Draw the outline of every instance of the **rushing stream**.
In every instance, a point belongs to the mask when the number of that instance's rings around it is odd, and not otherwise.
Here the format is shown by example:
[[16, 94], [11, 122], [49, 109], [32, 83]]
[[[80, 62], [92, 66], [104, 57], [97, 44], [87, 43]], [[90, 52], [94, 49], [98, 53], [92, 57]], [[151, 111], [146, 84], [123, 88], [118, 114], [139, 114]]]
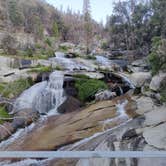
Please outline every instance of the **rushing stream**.
[[[50, 117], [48, 116], [58, 115], [57, 108], [66, 100], [66, 96], [64, 94], [63, 83], [64, 85], [64, 73], [60, 71], [56, 71], [52, 73], [51, 73], [48, 81], [44, 81], [36, 84], [34, 85], [30, 88], [24, 91], [16, 100], [14, 104], [14, 107], [13, 112], [16, 113], [16, 110], [21, 111], [25, 109], [29, 109], [36, 112], [40, 113], [40, 119], [37, 120], [42, 124], [42, 122], [46, 120], [45, 118]], [[59, 64], [60, 64], [65, 67], [68, 71], [72, 71], [76, 69], [80, 70], [83, 69], [87, 70], [90, 69], [90, 66], [89, 68], [85, 65], [80, 63], [72, 59], [66, 58], [60, 54], [57, 54], [56, 57], [50, 59], [53, 63], [54, 61]], [[32, 131], [36, 125], [36, 123], [32, 123], [31, 125], [23, 129], [20, 129], [8, 139], [0, 143], [0, 149], [5, 149], [10, 145], [16, 140], [18, 140]], [[123, 123], [129, 119], [128, 115], [125, 112], [125, 107], [127, 103], [127, 100], [126, 102], [120, 103], [116, 105], [117, 110], [117, 114], [114, 118], [106, 119], [100, 122], [106, 125], [107, 125], [107, 123], [119, 121], [120, 122], [119, 124]], [[5, 166], [29, 166], [29, 165], [39, 163], [37, 160], [31, 160], [30, 159], [16, 163], [10, 164], [4, 163], [6, 164], [0, 163], [0, 165]], [[111, 66], [112, 62], [106, 58], [101, 56], [96, 56], [96, 58], [95, 62], [104, 66]], [[88, 141], [93, 138], [106, 132], [108, 130], [101, 132], [94, 135], [88, 138], [86, 138], [80, 141], [73, 144], [72, 148], [73, 148], [83, 143]], [[133, 86], [129, 80], [124, 76], [122, 76], [122, 78], [125, 82], [125, 83], [129, 84], [132, 89], [134, 87]], [[123, 95], [123, 91], [120, 86], [120, 90], [122, 96]]]

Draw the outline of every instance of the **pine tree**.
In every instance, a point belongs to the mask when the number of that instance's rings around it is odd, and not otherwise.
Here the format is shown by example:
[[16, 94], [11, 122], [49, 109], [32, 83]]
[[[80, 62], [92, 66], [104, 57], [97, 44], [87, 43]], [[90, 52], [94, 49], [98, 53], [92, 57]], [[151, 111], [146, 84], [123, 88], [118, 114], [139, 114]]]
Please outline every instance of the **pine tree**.
[[86, 48], [86, 53], [88, 54], [90, 53], [90, 49], [92, 34], [92, 30], [91, 17], [90, 4], [90, 0], [84, 0], [83, 7], [84, 23], [84, 37]]

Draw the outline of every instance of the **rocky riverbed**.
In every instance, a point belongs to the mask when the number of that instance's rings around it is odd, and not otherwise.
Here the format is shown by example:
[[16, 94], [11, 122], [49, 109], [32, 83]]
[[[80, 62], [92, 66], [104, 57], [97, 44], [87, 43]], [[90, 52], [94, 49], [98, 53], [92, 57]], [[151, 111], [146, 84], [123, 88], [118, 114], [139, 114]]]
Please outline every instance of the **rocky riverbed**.
[[[9, 121], [2, 124], [0, 132], [1, 140], [0, 147], [0, 151], [7, 150], [11, 151], [16, 150], [61, 150], [72, 150], [76, 151], [85, 150], [97, 150], [108, 151], [129, 150], [133, 151], [138, 150], [144, 151], [151, 150], [166, 150], [165, 134], [166, 116], [166, 107], [160, 100], [159, 89], [165, 79], [165, 74], [161, 73], [153, 78], [145, 65], [140, 62], [130, 64], [129, 69], [133, 65], [138, 70], [132, 70], [132, 74], [124, 72], [122, 67], [102, 56], [96, 56], [96, 59], [91, 60], [80, 58], [67, 58], [58, 52], [55, 58], [47, 60], [36, 60], [35, 65], [38, 63], [47, 66], [51, 65], [54, 66], [59, 65], [63, 67], [63, 71], [56, 71], [48, 73], [48, 76], [42, 76], [42, 81], [34, 85], [15, 98], [10, 99], [14, 106], [10, 110], [14, 117]], [[158, 165], [166, 164], [166, 159], [150, 159], [146, 158], [144, 159], [82, 159], [78, 160], [72, 159], [58, 159], [40, 160], [40, 161], [28, 159], [29, 160], [16, 161], [12, 159], [6, 160], [1, 160], [1, 166], [28, 166], [32, 165], [39, 166], [58, 166], [62, 165], [66, 166], [94, 166], [99, 165], [131, 166], [136, 165], [140, 166], [150, 164], [155, 166]], [[88, 103], [84, 103], [77, 99], [78, 91], [74, 86], [78, 78], [78, 75], [90, 79], [96, 79], [104, 82], [108, 85], [108, 90], [103, 90], [95, 94]], [[3, 81], [7, 82], [11, 79], [16, 78], [16, 72], [6, 78], [1, 74]], [[29, 77], [32, 76], [28, 71], [31, 69], [24, 69], [20, 72], [25, 72]], [[4, 71], [7, 66], [10, 72], [14, 69], [10, 66], [2, 65]]]

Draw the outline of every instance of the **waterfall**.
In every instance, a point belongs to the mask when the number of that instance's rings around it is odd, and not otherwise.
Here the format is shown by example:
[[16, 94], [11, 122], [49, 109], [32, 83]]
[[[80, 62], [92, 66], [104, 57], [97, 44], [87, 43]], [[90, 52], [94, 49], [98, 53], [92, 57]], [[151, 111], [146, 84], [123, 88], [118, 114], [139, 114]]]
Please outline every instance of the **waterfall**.
[[57, 114], [57, 108], [63, 103], [65, 99], [64, 95], [63, 86], [64, 77], [63, 73], [59, 71], [55, 71], [50, 75], [48, 84], [46, 88], [41, 92], [37, 95], [34, 101], [33, 107], [34, 111], [38, 111], [41, 114], [46, 114], [50, 111], [49, 115], [50, 114]]

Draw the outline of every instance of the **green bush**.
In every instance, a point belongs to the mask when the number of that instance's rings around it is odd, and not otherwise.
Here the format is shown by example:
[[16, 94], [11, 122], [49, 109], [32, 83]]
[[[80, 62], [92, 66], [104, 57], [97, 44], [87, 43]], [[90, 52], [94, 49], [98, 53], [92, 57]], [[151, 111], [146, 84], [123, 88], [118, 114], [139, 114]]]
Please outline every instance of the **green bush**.
[[64, 52], [68, 51], [68, 47], [66, 46], [59, 46], [60, 51]]
[[101, 90], [102, 89], [106, 89], [108, 88], [106, 84], [102, 81], [94, 79], [78, 79], [80, 80], [76, 80], [76, 85], [75, 85], [78, 91], [78, 96], [80, 100], [85, 102], [88, 98], [95, 95], [97, 91]]
[[51, 49], [50, 49], [46, 51], [46, 55], [49, 57], [54, 57], [55, 55], [55, 51]]
[[45, 43], [49, 46], [51, 47], [52, 45], [52, 43], [50, 39], [48, 38], [46, 38]]
[[109, 49], [109, 43], [108, 42], [104, 42], [101, 44], [101, 48], [104, 50]]
[[60, 66], [58, 65], [53, 69], [58, 70], [65, 70]]
[[32, 48], [27, 48], [25, 51], [25, 56], [32, 57], [33, 57], [34, 51]]
[[13, 25], [18, 26], [23, 24], [23, 19], [24, 19], [20, 9], [19, 10], [18, 4], [16, 0], [10, 0], [9, 3], [9, 8], [8, 6], [9, 10], [9, 17], [11, 21], [13, 24]]
[[77, 74], [73, 75], [73, 77], [83, 79], [88, 79], [90, 78], [86, 75], [82, 74]]
[[53, 71], [53, 70], [52, 66], [47, 66], [37, 65], [37, 66], [33, 68], [30, 70], [28, 71], [30, 72], [34, 72], [38, 73], [49, 72]]
[[7, 121], [2, 119], [1, 118], [10, 118], [10, 116], [4, 107], [0, 107], [0, 120], [0, 124], [4, 123], [4, 121]]
[[161, 84], [160, 93], [161, 97], [161, 101], [164, 102], [166, 102], [166, 79], [164, 79]]
[[162, 39], [159, 37], [154, 37], [152, 41], [152, 47], [151, 54], [149, 56], [149, 61], [151, 66], [151, 70], [153, 75], [157, 74], [160, 71], [164, 71], [165, 73], [166, 69], [166, 39]]
[[26, 89], [30, 87], [33, 83], [32, 79], [30, 78], [25, 78], [27, 79], [19, 78], [21, 79], [8, 83], [0, 83], [0, 94], [5, 97], [9, 98], [13, 98], [18, 96], [20, 94]]

